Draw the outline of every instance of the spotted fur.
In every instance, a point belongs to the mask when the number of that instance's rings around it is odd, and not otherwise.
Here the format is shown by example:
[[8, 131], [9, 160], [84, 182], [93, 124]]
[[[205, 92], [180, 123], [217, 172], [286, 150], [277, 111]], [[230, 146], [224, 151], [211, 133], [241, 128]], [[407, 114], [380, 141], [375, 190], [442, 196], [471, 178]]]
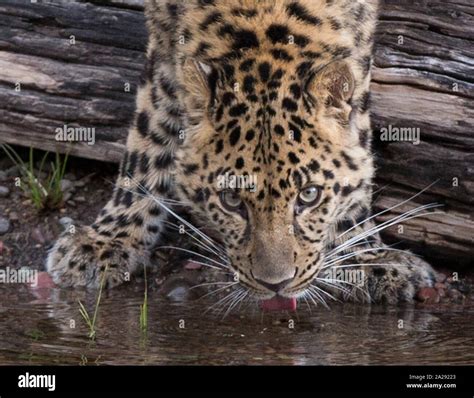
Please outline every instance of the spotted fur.
[[[47, 267], [56, 282], [65, 286], [97, 286], [104, 268], [108, 265], [107, 282], [109, 286], [118, 285], [149, 262], [150, 251], [162, 240], [167, 213], [151, 197], [185, 202], [196, 223], [203, 226], [224, 246], [233, 270], [238, 273], [240, 284], [251, 291], [255, 297], [268, 298], [276, 293], [289, 297], [302, 295], [320, 272], [330, 248], [341, 243], [336, 237], [351, 228], [342, 241], [374, 226], [371, 221], [363, 222], [370, 214], [374, 165], [370, 148], [371, 134], [369, 113], [370, 99], [369, 85], [377, 0], [245, 0], [225, 1], [203, 0], [151, 0], [145, 3], [149, 37], [146, 70], [137, 97], [137, 110], [113, 196], [92, 226], [85, 227], [73, 235], [66, 233], [58, 240], [49, 257]], [[381, 249], [353, 257], [367, 273], [366, 289], [375, 301], [410, 301], [417, 287], [433, 283], [431, 267], [409, 254], [387, 251], [376, 234], [356, 247]], [[238, 190], [243, 206], [234, 212], [223, 206], [221, 190], [215, 181], [226, 175], [254, 175], [257, 180], [256, 190]], [[298, 203], [298, 194], [309, 184], [320, 188], [320, 201], [306, 208]], [[394, 267], [374, 267], [381, 259]]]

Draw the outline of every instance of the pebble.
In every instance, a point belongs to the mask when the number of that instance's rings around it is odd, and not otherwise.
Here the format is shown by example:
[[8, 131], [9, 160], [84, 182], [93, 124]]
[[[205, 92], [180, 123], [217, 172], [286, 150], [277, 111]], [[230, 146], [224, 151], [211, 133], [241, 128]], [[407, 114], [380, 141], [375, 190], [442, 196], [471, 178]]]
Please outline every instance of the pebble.
[[8, 180], [8, 176], [6, 172], [4, 171], [0, 171], [0, 182], [4, 182]]
[[74, 186], [73, 182], [67, 179], [62, 179], [60, 182], [61, 191], [64, 192], [66, 192], [72, 190]]
[[15, 165], [11, 167], [4, 172], [5, 173], [7, 177], [16, 177], [20, 176], [20, 168], [17, 166]]
[[10, 229], [10, 222], [8, 219], [0, 217], [0, 235], [6, 234]]
[[15, 222], [19, 220], [19, 218], [18, 214], [14, 211], [13, 211], [9, 213], [9, 217], [10, 221]]
[[46, 244], [46, 240], [43, 233], [40, 228], [34, 228], [31, 233], [31, 238], [36, 242], [42, 245]]
[[75, 181], [76, 180], [76, 176], [72, 173], [66, 173], [64, 176], [64, 178], [71, 181]]
[[10, 191], [8, 187], [4, 186], [0, 186], [0, 198], [5, 198], [9, 195]]
[[446, 288], [446, 284], [444, 283], [437, 282], [436, 284], [435, 282], [434, 288], [437, 289], [444, 289]]
[[417, 299], [422, 302], [424, 303], [431, 304], [438, 303], [440, 298], [440, 297], [436, 289], [432, 288], [423, 288], [418, 291], [417, 295]]
[[448, 296], [454, 301], [460, 301], [464, 298], [463, 294], [456, 289], [452, 289], [448, 291]]
[[185, 301], [189, 298], [190, 294], [189, 292], [189, 288], [188, 288], [184, 286], [177, 286], [169, 292], [169, 293], [165, 296], [172, 301], [175, 301], [180, 302]]
[[189, 260], [188, 260], [184, 266], [185, 269], [188, 270], [198, 270], [202, 269], [202, 265], [193, 261]]
[[72, 207], [76, 207], [76, 203], [72, 200], [69, 200], [65, 203], [68, 205]]
[[81, 203], [82, 203], [86, 202], [86, 198], [83, 196], [78, 196], [74, 198], [76, 202]]
[[59, 219], [59, 223], [65, 228], [66, 228], [70, 225], [74, 223], [73, 219], [69, 217], [63, 217]]
[[447, 278], [447, 277], [446, 273], [441, 271], [442, 272], [437, 272], [436, 277], [436, 282], [441, 283], [445, 282]]

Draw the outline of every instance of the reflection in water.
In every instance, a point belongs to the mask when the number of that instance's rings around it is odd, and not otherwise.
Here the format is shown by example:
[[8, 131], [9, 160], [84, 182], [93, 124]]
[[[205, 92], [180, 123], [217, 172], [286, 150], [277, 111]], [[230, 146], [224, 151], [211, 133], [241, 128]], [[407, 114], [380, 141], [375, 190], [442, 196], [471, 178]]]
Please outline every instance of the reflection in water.
[[311, 313], [302, 305], [295, 314], [262, 314], [259, 310], [233, 313], [223, 320], [210, 314], [203, 315], [204, 309], [210, 304], [199, 301], [184, 303], [170, 303], [152, 292], [148, 298], [149, 312], [148, 330], [145, 335], [140, 329], [139, 317], [143, 294], [139, 289], [127, 288], [109, 292], [103, 297], [99, 315], [96, 341], [92, 342], [87, 338], [88, 330], [79, 313], [78, 299], [92, 310], [94, 303], [94, 294], [78, 291], [51, 290], [35, 297], [23, 287], [0, 286], [0, 364], [272, 364], [324, 365], [335, 364], [474, 364], [474, 308], [473, 304], [445, 307], [415, 308], [411, 306], [402, 308], [334, 304], [330, 310], [313, 308]]

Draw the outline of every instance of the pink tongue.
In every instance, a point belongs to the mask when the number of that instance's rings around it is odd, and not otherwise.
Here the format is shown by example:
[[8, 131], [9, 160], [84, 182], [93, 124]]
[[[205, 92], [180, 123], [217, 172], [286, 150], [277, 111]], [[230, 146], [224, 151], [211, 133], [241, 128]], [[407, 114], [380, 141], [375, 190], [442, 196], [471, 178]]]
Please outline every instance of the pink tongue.
[[265, 311], [285, 311], [283, 310], [295, 311], [297, 306], [296, 302], [296, 298], [287, 298], [278, 296], [274, 296], [273, 298], [265, 300], [261, 300], [260, 303], [261, 308]]

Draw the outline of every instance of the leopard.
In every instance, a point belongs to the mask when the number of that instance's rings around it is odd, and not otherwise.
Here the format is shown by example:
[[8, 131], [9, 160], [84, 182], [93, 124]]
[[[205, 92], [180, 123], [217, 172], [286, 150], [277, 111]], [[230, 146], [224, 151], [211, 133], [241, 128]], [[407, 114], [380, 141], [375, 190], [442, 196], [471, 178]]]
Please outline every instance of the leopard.
[[[104, 280], [106, 289], [122, 285], [147, 268], [160, 267], [152, 261], [154, 249], [169, 239], [168, 224], [181, 225], [191, 230], [195, 240], [214, 259], [212, 264], [229, 271], [238, 287], [258, 301], [310, 299], [317, 302], [329, 297], [351, 301], [394, 304], [413, 301], [418, 289], [435, 285], [435, 270], [418, 255], [391, 247], [381, 240], [380, 231], [391, 223], [377, 224], [372, 209], [375, 170], [370, 112], [374, 37], [379, 5], [377, 0], [145, 0], [145, 17], [149, 34], [144, 72], [136, 95], [136, 107], [112, 197], [91, 226], [78, 226], [75, 233], [65, 231], [58, 239], [47, 256], [46, 267], [56, 285], [72, 288], [98, 288]], [[359, 272], [361, 280], [355, 283], [337, 277], [337, 270]], [[253, 184], [231, 184], [235, 181], [252, 179]]]

